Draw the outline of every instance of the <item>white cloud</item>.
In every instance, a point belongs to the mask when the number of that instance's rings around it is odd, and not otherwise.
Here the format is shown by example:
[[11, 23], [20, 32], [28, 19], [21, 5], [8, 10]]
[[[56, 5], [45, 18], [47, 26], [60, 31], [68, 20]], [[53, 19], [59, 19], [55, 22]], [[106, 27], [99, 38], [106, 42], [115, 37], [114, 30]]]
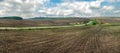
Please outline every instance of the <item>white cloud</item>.
[[116, 11], [113, 12], [115, 13], [120, 13], [120, 10], [116, 10]]
[[[92, 10], [91, 7], [100, 8], [101, 7], [101, 3], [102, 1], [101, 0], [99, 1], [85, 2], [86, 1], [82, 2], [84, 1], [80, 2], [74, 2], [76, 1], [72, 2], [64, 2], [57, 5], [56, 7], [50, 8], [51, 9], [46, 11], [48, 15], [49, 14], [52, 14], [56, 16], [62, 15], [63, 16], [72, 16], [70, 15], [75, 16], [80, 16], [85, 15], [83, 16], [88, 16], [92, 14], [97, 14], [93, 12], [93, 8]], [[69, 13], [66, 13], [67, 12]]]
[[28, 17], [32, 17], [36, 15], [34, 14], [38, 13], [36, 11], [37, 6], [38, 7], [42, 9], [42, 8], [46, 8], [44, 7], [44, 3], [50, 2], [49, 1], [49, 0], [4, 0], [4, 2], [1, 2], [0, 5], [0, 13], [1, 11], [0, 16], [6, 16], [4, 15], [9, 16], [19, 16], [27, 18]]
[[95, 2], [90, 2], [91, 7], [99, 8], [101, 5], [101, 1], [93, 1]]
[[[114, 11], [116, 7], [113, 5], [103, 5], [102, 7], [101, 3], [105, 1], [107, 1], [108, 3], [109, 0], [100, 0], [92, 1], [88, 2], [84, 1], [68, 0], [63, 0], [63, 2], [61, 3], [59, 3], [55, 6], [53, 7], [49, 6], [51, 7], [46, 7], [46, 5], [50, 3], [50, 0], [4, 0], [4, 2], [2, 1], [0, 1], [0, 16], [6, 16], [4, 15], [8, 16], [12, 15], [13, 16], [20, 16], [26, 18], [38, 16], [101, 16], [103, 14], [108, 14], [113, 12], [117, 13], [118, 14], [117, 12], [120, 12], [118, 11]], [[120, 0], [110, 0], [111, 1], [113, 2], [120, 1]]]
[[112, 6], [103, 6], [103, 8], [101, 9], [106, 10], [113, 10], [115, 8]]
[[120, 2], [120, 0], [106, 0], [104, 1], [111, 2]]

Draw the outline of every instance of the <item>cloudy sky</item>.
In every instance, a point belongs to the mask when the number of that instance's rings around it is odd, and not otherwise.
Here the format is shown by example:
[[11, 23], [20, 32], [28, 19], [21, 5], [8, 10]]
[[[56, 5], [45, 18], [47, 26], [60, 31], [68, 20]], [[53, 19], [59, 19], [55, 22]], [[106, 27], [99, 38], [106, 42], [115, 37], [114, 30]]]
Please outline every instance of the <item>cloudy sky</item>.
[[120, 18], [120, 0], [0, 0], [0, 16], [20, 16], [26, 18], [41, 16], [65, 16], [63, 17], [69, 16], [70, 18], [70, 16], [74, 17], [72, 16], [77, 17], [83, 17], [98, 16], [119, 16]]

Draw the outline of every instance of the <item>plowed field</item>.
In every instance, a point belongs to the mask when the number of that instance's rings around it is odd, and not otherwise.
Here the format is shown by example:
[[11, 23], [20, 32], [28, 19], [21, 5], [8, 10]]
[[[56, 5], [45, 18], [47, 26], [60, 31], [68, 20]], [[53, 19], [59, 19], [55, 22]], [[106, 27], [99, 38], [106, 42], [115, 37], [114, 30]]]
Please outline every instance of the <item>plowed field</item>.
[[78, 27], [64, 28], [48, 29], [32, 30], [1, 30], [0, 33], [0, 53], [120, 53], [120, 27], [113, 26], [109, 27], [97, 26], [87, 26], [85, 27]]

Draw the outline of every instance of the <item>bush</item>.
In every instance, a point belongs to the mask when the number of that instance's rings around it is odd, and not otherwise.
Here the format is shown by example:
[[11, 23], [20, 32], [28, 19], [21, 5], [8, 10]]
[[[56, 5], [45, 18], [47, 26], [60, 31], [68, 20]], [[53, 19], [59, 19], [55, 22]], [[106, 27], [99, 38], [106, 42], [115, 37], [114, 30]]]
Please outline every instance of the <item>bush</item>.
[[99, 23], [97, 19], [92, 19], [93, 22], [92, 25], [97, 25]]

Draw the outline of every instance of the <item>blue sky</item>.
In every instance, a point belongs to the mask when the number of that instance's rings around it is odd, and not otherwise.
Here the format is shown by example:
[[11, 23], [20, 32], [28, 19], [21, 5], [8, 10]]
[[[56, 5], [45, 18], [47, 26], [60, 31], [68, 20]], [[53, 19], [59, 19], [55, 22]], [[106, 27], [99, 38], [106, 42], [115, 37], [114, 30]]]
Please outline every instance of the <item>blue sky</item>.
[[50, 0], [49, 4], [46, 5], [46, 7], [52, 7], [57, 6], [55, 5], [63, 2], [60, 0]]
[[120, 17], [120, 0], [0, 0], [0, 16], [20, 16], [26, 18], [36, 17], [41, 16], [46, 16], [50, 17], [48, 16], [67, 17], [69, 16], [74, 17], [90, 17], [95, 16], [93, 17], [98, 16], [96, 17], [105, 16], [109, 16], [110, 18], [110, 16], [114, 17], [112, 16]]
[[61, 3], [63, 1], [59, 0], [50, 0], [51, 3]]

